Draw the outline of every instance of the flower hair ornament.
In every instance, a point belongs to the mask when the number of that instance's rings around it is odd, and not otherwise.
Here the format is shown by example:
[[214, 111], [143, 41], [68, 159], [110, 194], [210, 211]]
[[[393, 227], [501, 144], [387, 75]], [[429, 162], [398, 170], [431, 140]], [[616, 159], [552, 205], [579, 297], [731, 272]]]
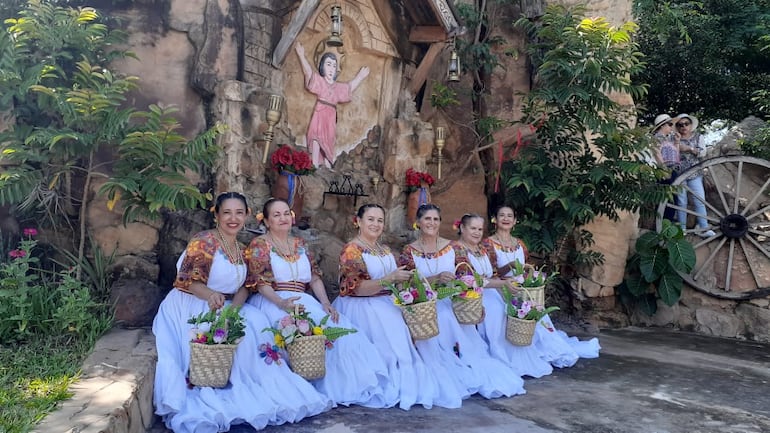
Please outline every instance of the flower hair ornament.
[[453, 226], [452, 226], [454, 230], [459, 230], [459, 229], [461, 225], [461, 221], [462, 220], [458, 219], [453, 222]]
[[415, 231], [419, 230], [420, 227], [419, 226], [417, 223], [418, 222], [414, 222], [412, 226], [412, 229]]
[[258, 223], [262, 223], [264, 219], [264, 215], [263, 212], [259, 211], [255, 216], [255, 220], [256, 219]]
[[357, 216], [355, 214], [352, 218], [352, 223], [354, 228], [358, 228], [360, 227]]
[[491, 224], [496, 224], [496, 218], [494, 217], [492, 217], [490, 221]]
[[291, 215], [292, 219], [292, 225], [295, 225], [296, 223], [296, 215], [294, 211], [292, 210], [290, 210]]

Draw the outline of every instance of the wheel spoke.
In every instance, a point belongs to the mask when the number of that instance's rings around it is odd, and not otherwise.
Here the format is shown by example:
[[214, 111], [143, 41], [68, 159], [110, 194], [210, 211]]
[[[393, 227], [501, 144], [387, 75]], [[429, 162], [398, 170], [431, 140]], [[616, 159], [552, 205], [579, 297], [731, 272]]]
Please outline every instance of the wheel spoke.
[[[711, 253], [704, 262], [694, 275], [692, 279], [697, 280], [702, 272], [708, 268], [711, 262], [725, 243], [727, 239], [726, 237], [723, 237], [717, 246]], [[701, 242], [702, 245], [710, 241], [710, 238]], [[697, 246], [694, 247], [697, 249]]]
[[721, 188], [720, 183], [720, 182], [713, 173], [713, 169], [709, 169], [708, 172], [713, 181], [714, 184], [717, 190], [724, 208], [725, 212], [729, 212], [729, 207], [728, 207], [724, 193]]
[[730, 239], [730, 243], [728, 255], [728, 261], [727, 265], [725, 282], [725, 286], [724, 290], [730, 292], [731, 278], [733, 261], [734, 257], [735, 243], [735, 239]]
[[737, 213], [738, 209], [740, 194], [740, 189], [742, 177], [743, 162], [742, 160], [738, 162], [738, 170], [736, 178], [735, 189], [736, 189], [734, 198], [733, 209], [732, 213]]
[[684, 184], [682, 184], [682, 185], [686, 191], [696, 199], [700, 201], [707, 207], [717, 214], [720, 220], [724, 215], [712, 205], [705, 200], [705, 199], [700, 197], [696, 194], [688, 187]]
[[748, 250], [744, 239], [740, 237], [739, 242], [743, 251], [744, 256], [754, 279], [757, 287], [762, 287], [758, 278], [758, 273], [753, 264], [752, 260], [750, 260]]
[[746, 238], [769, 259], [770, 259], [770, 252], [769, 252], [760, 244], [756, 240], [749, 236], [748, 236], [744, 238]]
[[768, 178], [766, 182], [764, 184], [752, 198], [748, 204], [746, 206], [740, 214], [745, 216], [745, 214], [749, 208], [751, 208], [758, 199], [769, 185], [770, 185], [770, 178]]
[[770, 234], [766, 232], [759, 231], [755, 229], [749, 228], [747, 232], [758, 236], [766, 236], [766, 237], [770, 236]]
[[750, 220], [768, 210], [770, 210], [770, 205], [768, 205], [760, 209], [756, 212], [745, 218], [748, 220]]

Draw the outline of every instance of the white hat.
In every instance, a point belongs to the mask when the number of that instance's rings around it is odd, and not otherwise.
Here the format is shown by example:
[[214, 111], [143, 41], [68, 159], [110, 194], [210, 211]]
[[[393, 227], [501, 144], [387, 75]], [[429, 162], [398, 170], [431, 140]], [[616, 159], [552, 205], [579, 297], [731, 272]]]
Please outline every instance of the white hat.
[[686, 113], [682, 113], [677, 116], [677, 120], [678, 119], [688, 118], [691, 121], [692, 125], [691, 126], [691, 130], [696, 130], [699, 124], [699, 122], [697, 118]]
[[651, 133], [655, 133], [661, 126], [667, 123], [675, 123], [680, 117], [672, 118], [667, 114], [661, 114], [656, 116], [653, 127], [651, 129]]

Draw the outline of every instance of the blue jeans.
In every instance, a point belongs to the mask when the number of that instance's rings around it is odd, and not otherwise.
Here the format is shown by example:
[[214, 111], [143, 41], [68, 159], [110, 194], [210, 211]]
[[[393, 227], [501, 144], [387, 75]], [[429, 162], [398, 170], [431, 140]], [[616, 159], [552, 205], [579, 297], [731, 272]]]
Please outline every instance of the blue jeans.
[[[694, 210], [697, 215], [697, 224], [699, 228], [704, 229], [708, 228], [708, 223], [706, 218], [705, 193], [703, 183], [703, 177], [699, 175], [682, 183], [682, 189], [677, 193], [675, 198], [677, 206], [684, 208], [688, 208], [688, 191], [684, 189], [685, 184], [691, 190], [694, 196], [692, 201]], [[684, 230], [686, 228], [687, 212], [681, 210], [677, 210], [677, 218], [680, 225]]]

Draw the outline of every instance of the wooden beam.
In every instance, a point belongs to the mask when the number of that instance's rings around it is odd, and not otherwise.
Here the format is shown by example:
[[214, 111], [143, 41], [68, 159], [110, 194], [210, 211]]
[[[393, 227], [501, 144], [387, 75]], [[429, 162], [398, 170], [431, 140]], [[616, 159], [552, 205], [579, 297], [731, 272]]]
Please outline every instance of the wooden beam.
[[445, 43], [432, 43], [416, 70], [409, 85], [408, 89], [412, 95], [415, 95], [426, 81], [428, 74], [436, 59], [446, 45]]
[[414, 53], [414, 46], [410, 44], [405, 33], [399, 29], [407, 28], [408, 26], [402, 18], [395, 13], [390, 0], [371, 0], [373, 6], [383, 25], [383, 29], [394, 45], [402, 58], [406, 60], [411, 60]]
[[314, 13], [321, 0], [303, 0], [285, 32], [276, 46], [274, 50], [271, 62], [273, 67], [280, 68], [289, 50], [299, 33], [305, 26], [310, 16]]
[[440, 26], [414, 26], [411, 31], [409, 37], [409, 41], [412, 43], [429, 43], [446, 41], [448, 38], [446, 31]]

